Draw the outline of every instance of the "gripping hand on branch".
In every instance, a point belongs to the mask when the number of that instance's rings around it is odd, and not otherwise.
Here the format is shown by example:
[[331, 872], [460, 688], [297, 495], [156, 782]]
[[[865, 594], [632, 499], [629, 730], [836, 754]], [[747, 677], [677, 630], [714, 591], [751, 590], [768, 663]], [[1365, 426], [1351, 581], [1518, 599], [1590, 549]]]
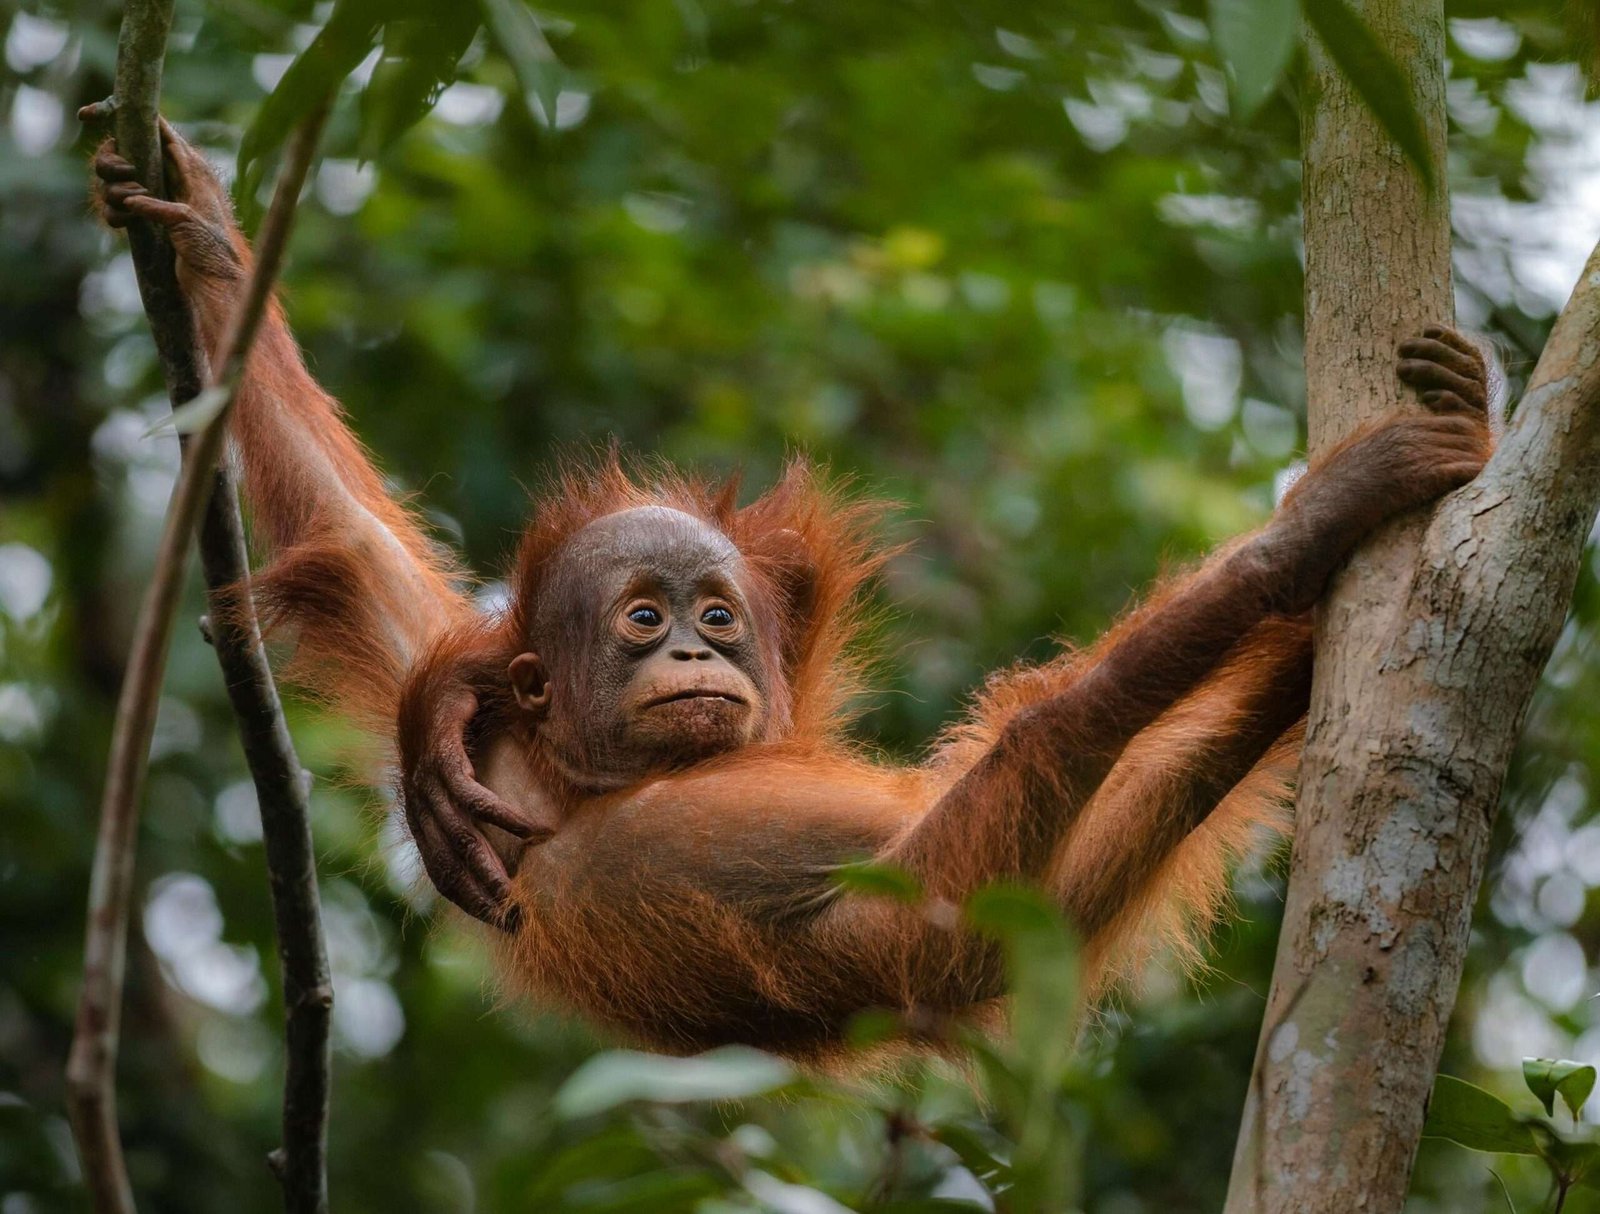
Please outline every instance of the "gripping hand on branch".
[[104, 221], [112, 228], [124, 228], [136, 217], [165, 228], [176, 252], [178, 281], [195, 312], [203, 331], [213, 335], [227, 319], [252, 260], [248, 244], [238, 229], [226, 190], [202, 153], [186, 142], [164, 118], [160, 123], [165, 162], [164, 175], [171, 200], [156, 197], [137, 179], [135, 166], [118, 153], [113, 139], [104, 140], [94, 156], [94, 201]]
[[1426, 411], [1397, 411], [1362, 428], [1318, 459], [1285, 498], [1276, 518], [1262, 537], [1270, 550], [1295, 552], [1298, 570], [1286, 609], [1294, 613], [1308, 608], [1318, 600], [1333, 572], [1360, 540], [1389, 518], [1426, 505], [1477, 477], [1492, 450], [1487, 367], [1481, 355], [1464, 337], [1442, 326], [1429, 326], [1421, 337], [1401, 343], [1396, 371], [1401, 380], [1417, 391]]

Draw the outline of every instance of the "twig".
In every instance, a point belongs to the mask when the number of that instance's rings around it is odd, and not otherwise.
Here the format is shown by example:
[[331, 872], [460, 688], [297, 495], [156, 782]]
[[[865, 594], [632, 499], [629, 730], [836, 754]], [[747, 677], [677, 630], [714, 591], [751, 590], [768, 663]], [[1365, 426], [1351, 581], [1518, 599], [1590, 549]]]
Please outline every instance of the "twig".
[[[151, 580], [140, 607], [114, 724], [91, 880], [85, 948], [85, 973], [66, 1076], [69, 1110], [93, 1209], [99, 1214], [133, 1214], [134, 1204], [117, 1130], [114, 1086], [138, 809], [175, 610], [182, 586], [190, 535], [210, 490], [239, 373], [264, 311], [326, 108], [324, 104], [308, 115], [288, 150], [272, 206], [263, 226], [257, 263], [218, 364], [227, 396], [215, 417], [189, 446], [166, 517]], [[172, 16], [172, 0], [130, 0], [119, 39], [115, 115], [119, 149], [137, 166], [140, 181], [161, 195], [162, 155], [156, 119], [165, 47]], [[176, 282], [171, 245], [150, 224], [129, 225], [135, 270], [174, 407], [197, 395], [200, 379], [192, 319]]]
[[1517, 1209], [1512, 1199], [1505, 1181], [1498, 1172], [1490, 1167], [1489, 1173], [1498, 1183], [1507, 1206], [1511, 1214], [1519, 1214]]
[[864, 1204], [874, 1208], [892, 1201], [902, 1181], [906, 1160], [908, 1139], [922, 1135], [923, 1131], [912, 1110], [902, 1104], [886, 1114], [884, 1127], [885, 1149], [884, 1161], [878, 1175], [869, 1188]]
[[224, 421], [238, 388], [239, 380], [255, 336], [270, 299], [283, 258], [297, 205], [332, 100], [328, 94], [310, 109], [286, 140], [283, 162], [273, 196], [254, 245], [255, 264], [243, 296], [221, 338], [210, 384], [223, 387], [229, 396], [216, 417], [201, 434], [200, 441], [215, 436], [212, 457], [219, 453], [225, 433]]

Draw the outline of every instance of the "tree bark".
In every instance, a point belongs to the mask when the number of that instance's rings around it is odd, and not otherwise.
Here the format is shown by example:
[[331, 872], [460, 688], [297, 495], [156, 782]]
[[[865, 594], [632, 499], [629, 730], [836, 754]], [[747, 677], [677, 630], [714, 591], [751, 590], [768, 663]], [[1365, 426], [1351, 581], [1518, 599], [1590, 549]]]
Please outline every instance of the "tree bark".
[[[1506, 767], [1536, 681], [1559, 633], [1600, 493], [1600, 261], [1592, 257], [1500, 448], [1478, 480], [1445, 500], [1431, 519], [1405, 520], [1360, 550], [1321, 609], [1313, 692], [1284, 922], [1226, 1207], [1229, 1214], [1398, 1213], [1404, 1202], [1427, 1102], [1459, 982], [1474, 902]], [[1312, 38], [1310, 85], [1303, 114], [1308, 404], [1312, 454], [1401, 400], [1393, 369], [1396, 341], [1452, 316], [1444, 161], [1443, 13], [1439, 0], [1367, 0], [1363, 17], [1409, 75], [1433, 156], [1438, 192], [1430, 197]]]
[[282, 973], [286, 1039], [284, 1094], [281, 1120], [283, 1144], [268, 1160], [282, 1187], [286, 1214], [325, 1214], [329, 1208], [326, 1163], [331, 1077], [330, 1037], [333, 987], [323, 931], [310, 814], [310, 773], [302, 769], [286, 721], [249, 596], [248, 553], [233, 474], [226, 463], [215, 472], [213, 492], [202, 522], [199, 546], [212, 609], [209, 634], [218, 656], [258, 798]]

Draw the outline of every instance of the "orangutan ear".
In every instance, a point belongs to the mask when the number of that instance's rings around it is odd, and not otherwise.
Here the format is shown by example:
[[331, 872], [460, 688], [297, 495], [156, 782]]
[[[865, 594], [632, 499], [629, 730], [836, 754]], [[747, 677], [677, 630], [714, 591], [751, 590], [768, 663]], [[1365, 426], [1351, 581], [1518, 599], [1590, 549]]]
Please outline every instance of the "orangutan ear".
[[547, 713], [551, 701], [552, 689], [545, 665], [537, 653], [525, 652], [512, 659], [508, 667], [508, 675], [518, 705], [526, 712], [541, 718]]

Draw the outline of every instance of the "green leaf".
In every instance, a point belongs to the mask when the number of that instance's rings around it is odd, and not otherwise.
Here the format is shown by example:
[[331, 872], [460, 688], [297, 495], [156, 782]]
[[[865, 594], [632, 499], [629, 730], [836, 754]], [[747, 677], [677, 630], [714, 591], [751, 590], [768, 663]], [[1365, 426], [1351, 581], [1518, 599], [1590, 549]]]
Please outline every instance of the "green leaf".
[[987, 1125], [976, 1128], [953, 1122], [941, 1124], [931, 1129], [930, 1137], [953, 1151], [967, 1169], [986, 1187], [992, 1191], [1003, 1188], [1010, 1183], [1010, 1164], [1004, 1157], [1005, 1145]]
[[636, 1126], [625, 1122], [611, 1125], [582, 1138], [551, 1156], [541, 1156], [537, 1162], [537, 1173], [528, 1187], [526, 1209], [554, 1208], [565, 1191], [593, 1179], [607, 1179], [647, 1173], [659, 1167], [660, 1161], [656, 1153], [641, 1140]]
[[532, 116], [543, 125], [554, 127], [558, 100], [565, 72], [531, 10], [520, 0], [481, 0], [485, 22], [496, 45], [511, 63], [523, 91], [524, 102]]
[[564, 1083], [555, 1096], [554, 1106], [558, 1116], [569, 1119], [594, 1115], [633, 1101], [674, 1102], [736, 1100], [769, 1092], [793, 1081], [796, 1075], [784, 1061], [748, 1047], [729, 1046], [688, 1058], [665, 1057], [624, 1050], [611, 1051], [591, 1057]]
[[1075, 942], [1056, 906], [1039, 891], [1025, 887], [998, 885], [979, 890], [967, 903], [966, 915], [975, 928], [999, 937], [1006, 948], [1011, 994], [1010, 1022], [1017, 1055], [1015, 1062], [1033, 1085], [1052, 1088], [1063, 1080], [1072, 1056], [1079, 1005], [1079, 959]]
[[1448, 1075], [1439, 1075], [1436, 1079], [1423, 1132], [1424, 1136], [1446, 1139], [1473, 1150], [1489, 1152], [1534, 1155], [1539, 1153], [1535, 1137], [1529, 1125], [1518, 1117], [1506, 1103], [1482, 1088]]
[[1492, 1168], [1487, 1168], [1488, 1172], [1498, 1184], [1502, 1195], [1510, 1214], [1519, 1214], [1510, 1194], [1509, 1188], [1501, 1175]]
[[1063, 925], [1057, 925], [1055, 931], [1025, 934], [1011, 942], [1011, 1026], [1019, 1057], [1041, 1082], [1052, 1086], [1063, 1079], [1073, 1059], [1079, 1009], [1079, 960], [1075, 943]]
[[383, 52], [361, 97], [358, 153], [362, 159], [371, 159], [380, 154], [431, 110], [444, 88], [455, 80], [458, 63], [479, 28], [478, 13], [472, 6], [450, 5], [429, 9], [424, 16], [390, 19], [383, 30]]
[[904, 1024], [900, 1015], [887, 1009], [875, 1008], [858, 1013], [850, 1018], [846, 1032], [846, 1040], [853, 1048], [864, 1049], [883, 1044], [901, 1037], [904, 1032]]
[[1305, 0], [1305, 14], [1337, 66], [1407, 159], [1412, 163], [1425, 185], [1432, 190], [1434, 174], [1426, 137], [1405, 75], [1361, 18], [1342, 0]]
[[205, 389], [165, 417], [160, 419], [147, 429], [144, 434], [146, 438], [169, 432], [188, 434], [195, 433], [205, 428], [223, 410], [231, 395], [225, 386], [217, 385]]
[[1008, 941], [1022, 934], [1049, 931], [1060, 926], [1059, 914], [1046, 898], [1036, 890], [1022, 886], [997, 884], [980, 889], [968, 899], [965, 905], [966, 918], [974, 928]]
[[1002, 1051], [1000, 1043], [975, 1030], [963, 1035], [961, 1040], [966, 1053], [971, 1057], [983, 1079], [983, 1092], [988, 1102], [1001, 1113], [1004, 1118], [1014, 1123], [1026, 1117], [1040, 1077], [1014, 1062], [1010, 1051]]
[[1573, 1061], [1532, 1058], [1524, 1058], [1522, 1065], [1524, 1080], [1529, 1089], [1540, 1101], [1548, 1115], [1553, 1115], [1554, 1102], [1558, 1093], [1575, 1121], [1595, 1086], [1597, 1074], [1595, 1067]]
[[330, 96], [370, 49], [383, 17], [376, 0], [340, 0], [323, 28], [295, 60], [257, 110], [255, 118], [241, 140], [234, 192], [235, 205], [243, 213], [250, 210], [263, 173], [262, 159], [281, 145], [292, 128], [324, 98]]
[[834, 882], [845, 891], [887, 897], [907, 903], [916, 903], [922, 899], [923, 893], [921, 885], [913, 875], [895, 866], [866, 861], [841, 864], [833, 870]]
[[1297, 40], [1298, 0], [1210, 0], [1210, 21], [1213, 41], [1230, 77], [1235, 114], [1242, 119], [1250, 117], [1271, 94], [1288, 64]]

